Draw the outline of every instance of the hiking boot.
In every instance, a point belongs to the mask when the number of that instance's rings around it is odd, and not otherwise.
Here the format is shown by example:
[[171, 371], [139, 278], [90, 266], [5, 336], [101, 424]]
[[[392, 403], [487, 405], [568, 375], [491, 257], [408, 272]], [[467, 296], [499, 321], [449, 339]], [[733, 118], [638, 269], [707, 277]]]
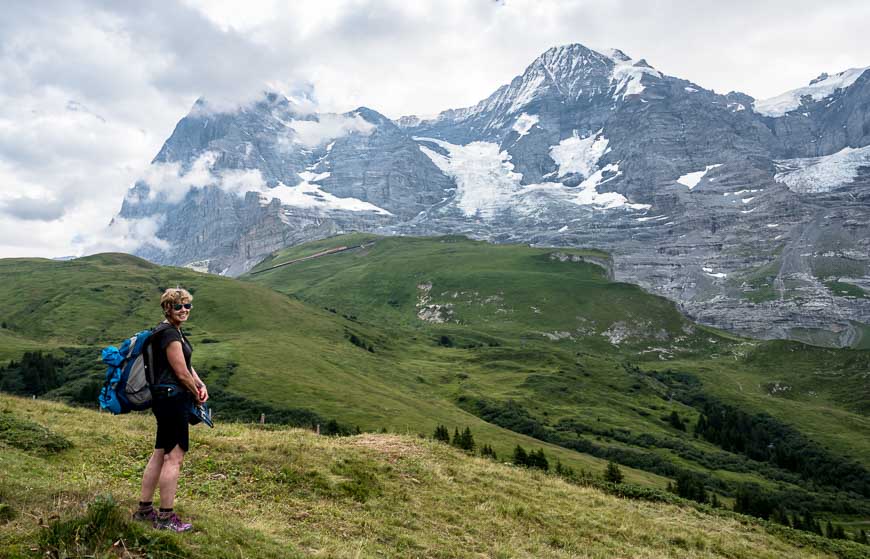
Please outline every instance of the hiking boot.
[[158, 515], [154, 521], [153, 526], [155, 529], [162, 530], [170, 530], [176, 532], [185, 532], [190, 530], [193, 528], [192, 524], [183, 522], [180, 519], [177, 514], [173, 513], [166, 518], [162, 518]]
[[157, 513], [155, 509], [152, 508], [144, 510], [136, 510], [132, 515], [132, 520], [136, 521], [149, 522], [154, 522], [157, 518]]

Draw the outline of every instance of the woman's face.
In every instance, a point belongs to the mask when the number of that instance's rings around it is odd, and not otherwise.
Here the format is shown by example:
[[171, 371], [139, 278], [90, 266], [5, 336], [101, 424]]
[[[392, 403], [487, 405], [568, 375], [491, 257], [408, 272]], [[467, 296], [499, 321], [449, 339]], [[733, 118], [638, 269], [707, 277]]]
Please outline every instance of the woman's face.
[[190, 301], [183, 301], [182, 303], [178, 303], [171, 305], [169, 310], [170, 314], [170, 320], [175, 323], [179, 324], [185, 322], [189, 317], [190, 312], [192, 308]]

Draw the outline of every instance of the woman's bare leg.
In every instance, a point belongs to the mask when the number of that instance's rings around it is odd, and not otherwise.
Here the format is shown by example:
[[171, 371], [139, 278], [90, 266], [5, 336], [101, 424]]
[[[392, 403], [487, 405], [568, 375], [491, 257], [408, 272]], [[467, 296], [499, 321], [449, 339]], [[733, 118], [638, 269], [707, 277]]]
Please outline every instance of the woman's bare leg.
[[176, 446], [170, 453], [164, 456], [163, 463], [159, 478], [160, 496], [160, 508], [165, 509], [169, 509], [173, 508], [181, 466], [183, 461], [185, 452], [180, 446]]
[[143, 474], [140, 497], [140, 502], [149, 502], [153, 500], [153, 496], [159, 480], [164, 463], [165, 451], [162, 449], [155, 449], [151, 456]]

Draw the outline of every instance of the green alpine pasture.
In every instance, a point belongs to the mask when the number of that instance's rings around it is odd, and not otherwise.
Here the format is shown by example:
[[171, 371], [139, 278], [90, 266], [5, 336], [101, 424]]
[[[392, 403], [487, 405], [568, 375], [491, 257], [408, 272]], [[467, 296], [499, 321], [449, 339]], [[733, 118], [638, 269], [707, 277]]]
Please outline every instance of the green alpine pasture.
[[[105, 254], [64, 262], [30, 259], [0, 259], [0, 387], [26, 352], [49, 351], [67, 363], [54, 376], [65, 381], [39, 397], [86, 403], [99, 385], [98, 349], [161, 320], [158, 299], [163, 289], [180, 285], [194, 292], [194, 307], [187, 330], [195, 346], [193, 364], [212, 389], [217, 420], [273, 423], [337, 425], [339, 432], [382, 432], [431, 437], [437, 426], [472, 431], [477, 447], [490, 445], [500, 461], [509, 461], [518, 444], [530, 452], [541, 448], [549, 461], [598, 476], [609, 460], [619, 462], [628, 482], [652, 488], [703, 486], [703, 495], [688, 497], [732, 505], [745, 486], [780, 509], [763, 513], [789, 518], [809, 512], [843, 527], [852, 539], [870, 518], [870, 500], [864, 488], [870, 466], [870, 351], [821, 349], [794, 342], [748, 340], [692, 323], [668, 301], [609, 278], [610, 257], [602, 251], [489, 244], [460, 237], [412, 238], [352, 234], [279, 250], [240, 279], [231, 279], [153, 264], [127, 255]], [[727, 433], [694, 430], [710, 414], [726, 413], [737, 421]], [[789, 457], [797, 454], [813, 458], [813, 470], [801, 471]], [[645, 556], [633, 550], [621, 556]], [[758, 456], [766, 444], [770, 455]]]
[[139, 479], [152, 443], [153, 421], [147, 414], [112, 416], [62, 404], [0, 395], [0, 417], [13, 414], [21, 425], [34, 425], [67, 445], [40, 450], [0, 436], [0, 556], [14, 558], [58, 557], [249, 558], [322, 557], [326, 558], [409, 557], [442, 558], [486, 557], [589, 558], [618, 557], [653, 558], [859, 558], [865, 546], [853, 542], [835, 541], [707, 507], [629, 499], [610, 495], [594, 487], [569, 483], [558, 477], [471, 456], [446, 445], [406, 435], [366, 434], [348, 437], [321, 437], [307, 430], [227, 423], [210, 430], [200, 426], [192, 430], [192, 450], [185, 463], [178, 494], [178, 512], [196, 525], [193, 532], [178, 535], [159, 532], [130, 520], [130, 512], [136, 507]]

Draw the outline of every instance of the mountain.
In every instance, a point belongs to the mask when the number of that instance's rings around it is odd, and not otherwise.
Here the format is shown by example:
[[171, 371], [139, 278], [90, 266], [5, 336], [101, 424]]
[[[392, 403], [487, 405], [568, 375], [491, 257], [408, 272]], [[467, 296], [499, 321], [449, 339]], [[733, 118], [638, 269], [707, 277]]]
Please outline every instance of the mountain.
[[158, 238], [146, 238], [138, 254], [157, 262], [185, 265], [236, 276], [278, 248], [351, 230], [407, 235], [461, 234], [496, 242], [520, 242], [543, 246], [598, 247], [614, 255], [614, 276], [676, 301], [685, 314], [703, 323], [760, 338], [791, 338], [824, 345], [860, 347], [870, 342], [870, 92], [868, 67], [818, 77], [807, 86], [763, 102], [736, 91], [724, 95], [667, 74], [618, 50], [597, 51], [576, 44], [548, 49], [515, 78], [472, 107], [446, 110], [430, 120], [408, 115], [394, 122], [366, 107], [340, 115], [305, 112], [305, 105], [270, 93], [257, 103], [228, 112], [213, 111], [203, 99], [178, 125], [152, 165], [153, 170], [130, 190], [117, 219], [153, 221]]

